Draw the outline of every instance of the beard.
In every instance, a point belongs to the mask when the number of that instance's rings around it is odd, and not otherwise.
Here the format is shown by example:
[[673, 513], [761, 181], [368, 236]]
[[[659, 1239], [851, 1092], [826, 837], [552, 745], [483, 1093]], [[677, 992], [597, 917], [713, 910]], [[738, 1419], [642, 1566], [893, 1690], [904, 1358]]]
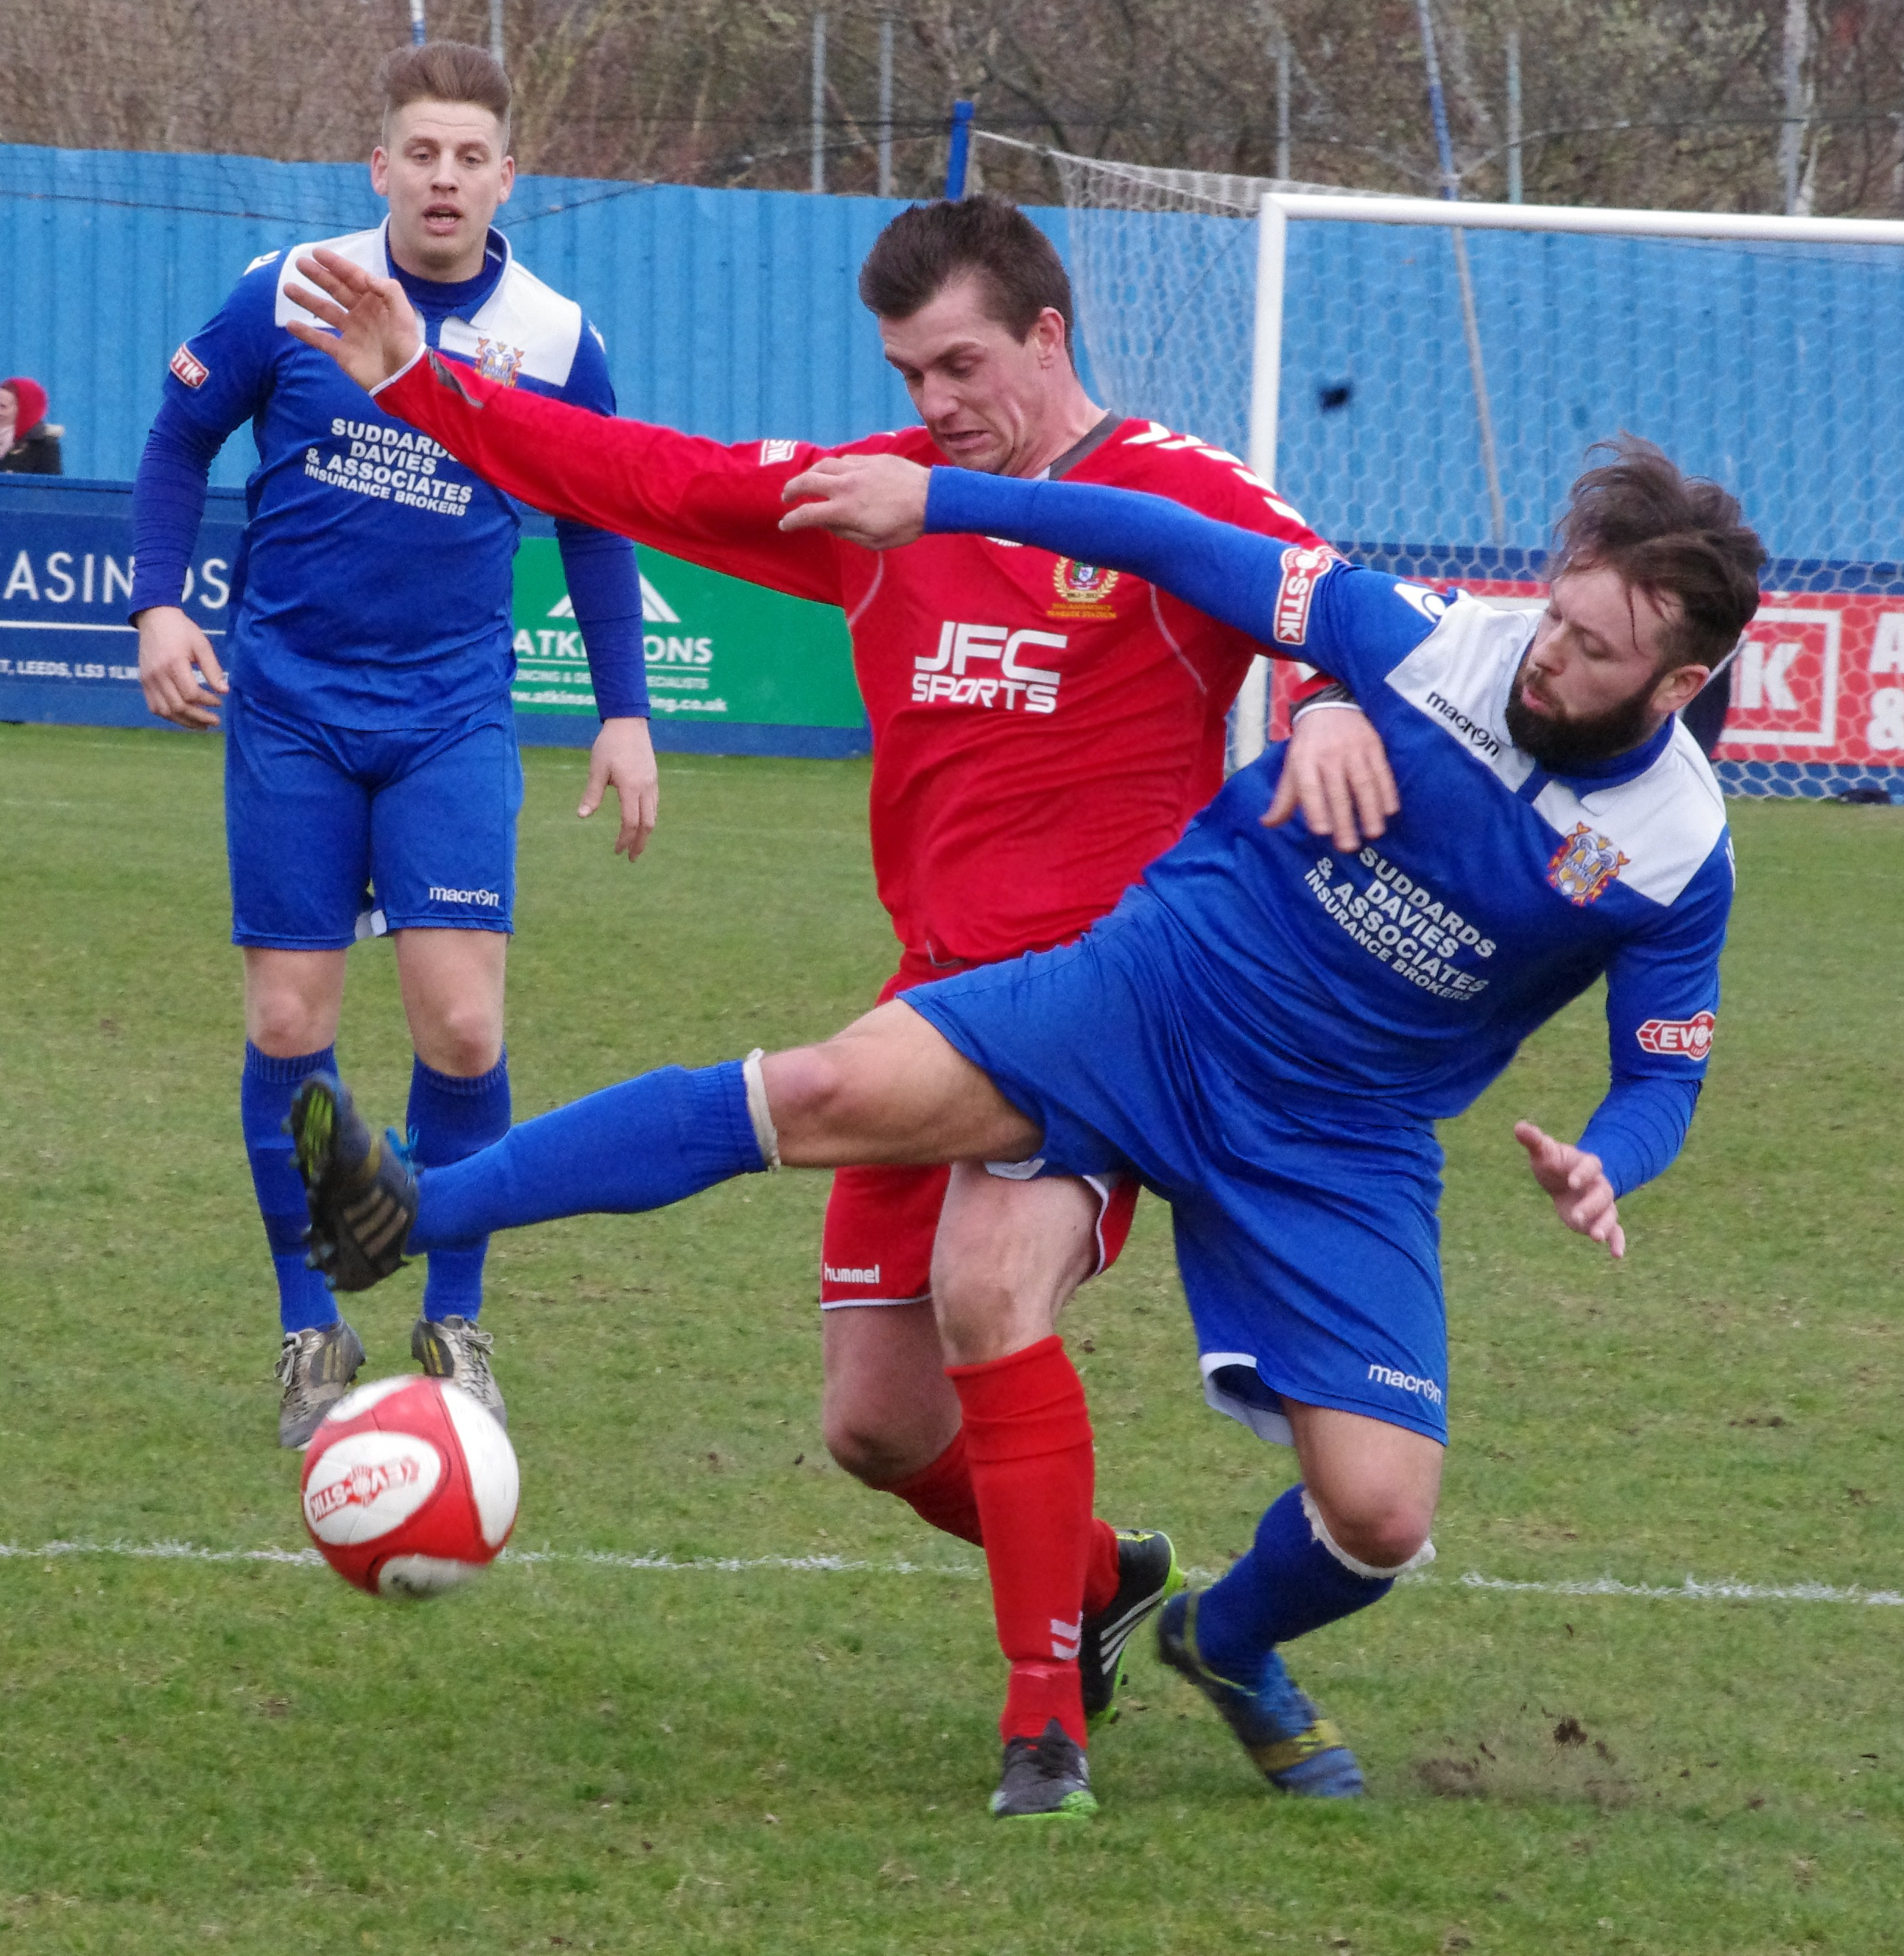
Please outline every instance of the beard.
[[1625, 699], [1593, 715], [1538, 713], [1526, 702], [1527, 665], [1524, 658], [1513, 682], [1505, 711], [1505, 723], [1512, 743], [1549, 772], [1565, 773], [1571, 768], [1606, 761], [1641, 745], [1654, 731], [1659, 718], [1650, 702], [1658, 679], [1657, 675]]

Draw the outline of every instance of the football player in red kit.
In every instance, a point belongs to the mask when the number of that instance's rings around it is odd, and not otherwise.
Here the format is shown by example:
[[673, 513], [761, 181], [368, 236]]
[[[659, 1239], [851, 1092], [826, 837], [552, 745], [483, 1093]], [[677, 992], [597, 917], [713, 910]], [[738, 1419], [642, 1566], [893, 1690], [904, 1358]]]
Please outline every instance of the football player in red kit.
[[[541, 509], [613, 530], [714, 569], [845, 610], [873, 738], [871, 834], [878, 890], [903, 948], [881, 1000], [931, 978], [1067, 942], [1107, 912], [1222, 783], [1228, 713], [1257, 649], [1253, 642], [1134, 577], [990, 538], [944, 535], [875, 554], [815, 528], [782, 531], [784, 487], [826, 454], [884, 453], [1017, 477], [1046, 476], [1152, 491], [1226, 522], [1326, 552], [1297, 513], [1232, 454], [1092, 402], [1072, 365], [1070, 284], [1050, 242], [1014, 207], [985, 197], [913, 207], [885, 228], [861, 270], [860, 290], [924, 425], [828, 449], [789, 439], [727, 446], [651, 424], [594, 418], [449, 372], [404, 339], [401, 299], [340, 264], [303, 263], [332, 302], [310, 294], [308, 308], [346, 338], [294, 327], [487, 478]], [[1111, 1709], [1125, 1639], [1180, 1581], [1168, 1538], [1093, 1523], [1080, 1597], [1073, 1555], [1022, 1491], [1058, 1455], [1090, 1475], [1091, 1433], [1081, 1383], [1052, 1325], [1077, 1285], [1114, 1260], [1130, 1226], [1134, 1183], [1011, 1178], [967, 1167], [841, 1169], [826, 1214], [822, 1262], [826, 1442], [847, 1471], [908, 1502], [928, 1523], [985, 1547], [1001, 1643], [1011, 1664], [1001, 1813], [1040, 1812], [1037, 1743], [1054, 1719], [1075, 1743]], [[1395, 808], [1381, 744], [1355, 711], [1303, 714], [1278, 802], [1351, 850]], [[941, 1344], [933, 1301], [950, 1317], [1003, 1328], [975, 1349]], [[1001, 1301], [1002, 1310], [955, 1311], [960, 1295]]]

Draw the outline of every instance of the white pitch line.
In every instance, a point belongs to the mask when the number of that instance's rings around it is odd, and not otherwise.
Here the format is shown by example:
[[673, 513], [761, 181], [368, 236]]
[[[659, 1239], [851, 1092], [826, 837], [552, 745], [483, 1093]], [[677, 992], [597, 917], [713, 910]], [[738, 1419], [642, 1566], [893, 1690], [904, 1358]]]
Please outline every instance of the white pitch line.
[[[1402, 1578], [1411, 1586], [1450, 1586], [1488, 1592], [1585, 1598], [1606, 1596], [1647, 1601], [1823, 1603], [1904, 1607], [1904, 1592], [1816, 1582], [1767, 1585], [1729, 1579], [1706, 1582], [1689, 1575], [1675, 1585], [1631, 1584], [1612, 1578], [1519, 1581], [1471, 1572], [1450, 1580], [1425, 1573]], [[632, 1572], [742, 1573], [760, 1570], [817, 1574], [855, 1573], [981, 1580], [985, 1571], [974, 1565], [859, 1559], [836, 1555], [675, 1557], [662, 1553], [504, 1549], [497, 1560], [515, 1564], [599, 1566]], [[315, 1547], [214, 1548], [182, 1541], [127, 1542], [55, 1540], [36, 1547], [0, 1543], [0, 1560], [29, 1561], [79, 1557], [225, 1563], [255, 1563], [313, 1567], [323, 1566]], [[1186, 1575], [1200, 1584], [1214, 1582], [1222, 1573], [1190, 1567]]]

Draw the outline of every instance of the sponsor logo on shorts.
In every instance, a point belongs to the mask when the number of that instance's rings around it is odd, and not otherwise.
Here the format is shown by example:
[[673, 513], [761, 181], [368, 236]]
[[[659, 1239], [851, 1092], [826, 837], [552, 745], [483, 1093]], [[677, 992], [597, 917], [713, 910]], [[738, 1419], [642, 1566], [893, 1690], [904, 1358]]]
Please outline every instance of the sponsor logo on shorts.
[[915, 657], [911, 697], [914, 703], [951, 705], [1045, 714], [1056, 711], [1061, 676], [1057, 670], [1029, 662], [1029, 655], [1064, 650], [1068, 641], [1065, 634], [947, 620], [941, 626], [937, 651], [932, 657]]
[[760, 444], [759, 465], [764, 467], [774, 465], [791, 461], [795, 459], [798, 447], [797, 440], [783, 438], [764, 439]]
[[503, 900], [499, 892], [482, 888], [460, 888], [432, 885], [427, 892], [431, 902], [500, 909]]
[[878, 1264], [865, 1267], [837, 1267], [823, 1262], [823, 1277], [825, 1281], [838, 1283], [875, 1286], [880, 1282], [881, 1266]]
[[1334, 550], [1326, 547], [1286, 550], [1283, 554], [1282, 569], [1273, 610], [1272, 634], [1277, 643], [1294, 645], [1304, 644], [1313, 593], [1323, 574], [1340, 559]]
[[1495, 735], [1477, 723], [1437, 691], [1430, 691], [1426, 696], [1428, 705], [1447, 721], [1474, 749], [1491, 759], [1499, 758], [1502, 750], [1502, 743]]
[[1432, 1380], [1417, 1377], [1381, 1364], [1370, 1363], [1366, 1376], [1371, 1381], [1423, 1397], [1439, 1407], [1443, 1402], [1442, 1389]]
[[1581, 822], [1562, 843], [1550, 860], [1545, 875], [1551, 887], [1578, 907], [1595, 902], [1631, 859], [1618, 850], [1611, 839]]
[[486, 379], [512, 388], [515, 385], [527, 352], [525, 349], [510, 346], [485, 336], [478, 336], [475, 362], [477, 373]]
[[1650, 1054], [1704, 1059], [1710, 1052], [1716, 1028], [1716, 1017], [1711, 1011], [1702, 1011], [1686, 1020], [1649, 1019], [1638, 1027], [1636, 1039], [1641, 1049]]
[[209, 377], [209, 369], [191, 352], [188, 345], [182, 342], [172, 356], [169, 364], [171, 372], [184, 385], [195, 390], [202, 386]]

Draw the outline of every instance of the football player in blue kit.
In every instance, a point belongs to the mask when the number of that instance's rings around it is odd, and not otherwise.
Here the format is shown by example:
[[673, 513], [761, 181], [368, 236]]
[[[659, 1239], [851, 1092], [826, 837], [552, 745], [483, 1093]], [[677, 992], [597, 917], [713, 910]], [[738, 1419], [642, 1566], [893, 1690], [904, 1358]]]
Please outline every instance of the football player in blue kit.
[[[1664, 1170], [1682, 1143], [1707, 1062], [1733, 875], [1723, 804], [1709, 768], [1675, 718], [1754, 614], [1763, 549], [1729, 494], [1625, 439], [1575, 485], [1559, 533], [1549, 608], [1537, 618], [1352, 566], [1328, 551], [1288, 547], [1133, 492], [921, 468], [894, 456], [827, 459], [789, 485], [789, 517], [883, 549], [928, 532], [972, 532], [1126, 570], [1342, 677], [1381, 734], [1395, 770], [1402, 811], [1381, 841], [1344, 860], [1326, 839], [1266, 826], [1281, 752], [1242, 769], [1113, 913], [1069, 945], [922, 986], [817, 1046], [701, 1069], [652, 1071], [516, 1128], [496, 1147], [421, 1176], [367, 1128], [336, 1081], [308, 1081], [294, 1111], [320, 1257], [346, 1287], [372, 1282], [431, 1244], [582, 1211], [638, 1212], [771, 1166], [953, 1159], [960, 1164], [939, 1240], [957, 1232], [960, 1186], [986, 1172], [1134, 1174], [1168, 1200], [1208, 1401], [1266, 1439], [1294, 1443], [1302, 1477], [1266, 1510], [1250, 1549], [1217, 1583], [1164, 1606], [1160, 1654], [1208, 1696], [1272, 1785], [1313, 1797], [1357, 1794], [1363, 1778], [1341, 1735], [1288, 1678], [1279, 1647], [1374, 1602], [1428, 1559], [1446, 1435], [1447, 1343], [1438, 1252], [1439, 1122], [1468, 1107], [1539, 1025], [1604, 976], [1611, 1064], [1609, 1089], [1576, 1144], [1518, 1125], [1533, 1173], [1563, 1224], [1623, 1256], [1618, 1198]], [[1054, 1723], [1021, 1763], [1049, 1812], [1089, 1810], [1088, 1764]], [[955, 1329], [966, 1349], [1010, 1352], [1053, 1332], [1030, 1306]]]
[[[299, 1082], [333, 1068], [348, 948], [367, 921], [392, 933], [415, 1057], [407, 1122], [420, 1163], [447, 1165], [507, 1132], [511, 1104], [502, 1017], [522, 777], [512, 713], [512, 563], [520, 525], [514, 505], [434, 443], [382, 414], [326, 359], [283, 331], [287, 276], [301, 245], [255, 260], [216, 316], [178, 349], [137, 475], [134, 505], [140, 677], [150, 710], [182, 727], [225, 727], [227, 831], [235, 942], [243, 948], [247, 1042], [241, 1090], [243, 1131], [279, 1286], [281, 1445], [301, 1447], [358, 1370], [364, 1349], [303, 1248], [306, 1208], [285, 1123]], [[327, 241], [332, 251], [400, 280], [440, 355], [515, 386], [610, 415], [616, 405], [601, 339], [578, 307], [529, 274], [490, 220], [512, 188], [509, 81], [482, 49], [440, 42], [392, 55], [380, 73], [384, 120], [370, 174], [390, 213], [377, 229]], [[621, 812], [616, 850], [638, 854], [655, 821], [657, 780], [648, 728], [639, 582], [632, 545], [621, 537], [559, 523], [560, 553], [602, 719], [581, 814], [615, 788]], [[181, 607], [213, 458], [247, 420], [257, 445], [223, 660]], [[486, 1239], [481, 1233], [433, 1253], [411, 1349], [428, 1374], [454, 1378], [504, 1418], [479, 1315]]]

